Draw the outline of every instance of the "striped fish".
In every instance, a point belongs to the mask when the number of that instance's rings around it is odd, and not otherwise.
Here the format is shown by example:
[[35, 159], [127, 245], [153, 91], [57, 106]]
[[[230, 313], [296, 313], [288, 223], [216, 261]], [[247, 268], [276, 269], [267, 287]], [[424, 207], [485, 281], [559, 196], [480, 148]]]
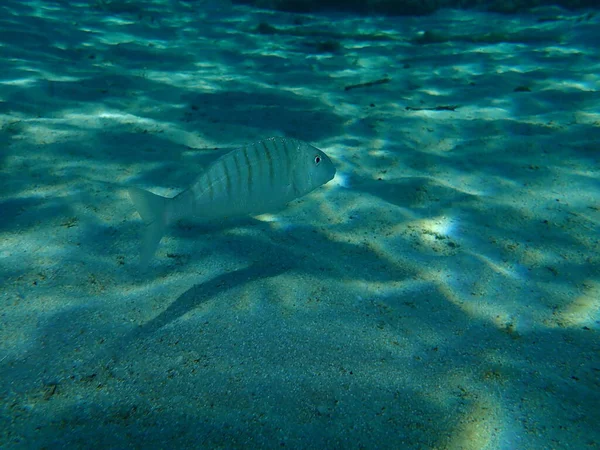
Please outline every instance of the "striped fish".
[[190, 219], [206, 221], [225, 218], [273, 212], [284, 207], [287, 203], [308, 193], [331, 180], [335, 176], [336, 170], [329, 157], [322, 151], [300, 140], [276, 137], [261, 141], [233, 150], [215, 161], [204, 170], [190, 187], [172, 198], [163, 197], [135, 187], [129, 188], [128, 193], [134, 205], [145, 224], [145, 230], [140, 258], [142, 265], [146, 265], [152, 257], [167, 227], [180, 219]]

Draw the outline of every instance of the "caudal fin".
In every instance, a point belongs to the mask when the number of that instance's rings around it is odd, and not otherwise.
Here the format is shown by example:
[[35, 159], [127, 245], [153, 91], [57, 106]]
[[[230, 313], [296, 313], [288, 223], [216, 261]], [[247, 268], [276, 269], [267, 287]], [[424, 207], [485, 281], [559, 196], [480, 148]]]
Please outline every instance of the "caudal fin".
[[140, 262], [143, 267], [147, 265], [154, 254], [165, 231], [167, 224], [167, 206], [169, 199], [138, 188], [133, 187], [128, 189], [128, 193], [134, 205], [145, 224], [145, 228], [142, 243], [142, 247], [140, 255]]

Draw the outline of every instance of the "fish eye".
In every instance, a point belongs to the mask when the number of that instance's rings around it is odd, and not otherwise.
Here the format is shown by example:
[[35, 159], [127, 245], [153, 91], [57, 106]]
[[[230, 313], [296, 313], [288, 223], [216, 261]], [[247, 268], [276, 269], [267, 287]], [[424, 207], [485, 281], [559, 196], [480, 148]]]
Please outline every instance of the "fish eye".
[[314, 158], [314, 161], [315, 165], [319, 165], [321, 161], [321, 159], [320, 155], [316, 155]]

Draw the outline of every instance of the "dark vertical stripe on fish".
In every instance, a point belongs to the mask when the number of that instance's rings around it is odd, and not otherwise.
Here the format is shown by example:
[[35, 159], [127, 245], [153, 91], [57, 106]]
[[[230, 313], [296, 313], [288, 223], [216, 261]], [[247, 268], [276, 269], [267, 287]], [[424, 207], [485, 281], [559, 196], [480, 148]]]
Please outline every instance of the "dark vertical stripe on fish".
[[230, 201], [232, 192], [231, 177], [230, 171], [228, 165], [229, 158], [223, 158], [222, 162], [225, 179], [226, 189], [226, 197], [227, 201]]
[[247, 184], [247, 189], [248, 197], [246, 198], [250, 198], [250, 195], [252, 191], [253, 174], [252, 167], [250, 160], [248, 156], [247, 146], [243, 146], [243, 153], [248, 173]]
[[206, 188], [206, 176], [204, 175], [200, 177], [196, 186], [196, 190], [195, 195], [197, 199], [201, 199], [203, 196], [205, 192]]
[[211, 177], [212, 170], [207, 170], [206, 173], [206, 181], [207, 185], [206, 188], [209, 192], [209, 197], [210, 201], [212, 201], [214, 197], [213, 183]]
[[283, 148], [279, 145], [277, 140], [273, 139], [273, 140], [268, 141], [272, 143], [272, 147], [275, 151], [274, 171], [275, 173], [275, 186], [281, 187], [283, 185], [284, 175], [282, 169], [282, 165], [284, 158], [283, 152], [284, 152]]
[[262, 162], [264, 158], [260, 153], [258, 148], [256, 144], [252, 144], [250, 148], [253, 151], [249, 154], [255, 164], [256, 169], [256, 173], [254, 175], [255, 180], [253, 186], [254, 191], [261, 192], [262, 181], [264, 176], [262, 168]]
[[215, 168], [212, 180], [213, 190], [214, 188], [214, 193], [213, 197], [216, 198], [222, 197], [225, 190], [225, 186], [226, 180], [224, 168], [224, 161], [220, 158], [215, 165]]
[[237, 152], [233, 153], [233, 158], [235, 166], [235, 172], [234, 177], [236, 181], [236, 188], [235, 197], [238, 201], [242, 201], [243, 197], [242, 196], [242, 179], [241, 166]]
[[282, 142], [283, 142], [284, 154], [284, 160], [282, 165], [283, 167], [284, 172], [282, 175], [285, 179], [291, 181], [290, 179], [292, 160], [292, 156], [291, 151], [287, 144], [287, 140], [284, 139]]
[[[269, 187], [272, 189], [274, 186], [274, 169], [272, 155], [268, 145], [268, 141], [262, 141], [262, 145], [263, 145], [269, 168]], [[272, 141], [274, 145], [274, 143], [276, 141]]]

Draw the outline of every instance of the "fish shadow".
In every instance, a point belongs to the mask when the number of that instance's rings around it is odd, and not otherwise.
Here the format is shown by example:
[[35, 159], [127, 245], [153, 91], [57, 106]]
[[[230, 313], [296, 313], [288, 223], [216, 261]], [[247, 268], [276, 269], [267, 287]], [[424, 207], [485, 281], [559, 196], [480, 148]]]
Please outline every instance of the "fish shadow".
[[[210, 232], [203, 235], [215, 242], [210, 251], [221, 254], [242, 255], [248, 266], [241, 269], [219, 273], [211, 279], [195, 284], [179, 296], [163, 311], [154, 318], [139, 327], [132, 338], [143, 338], [170, 324], [214, 298], [225, 298], [232, 303], [237, 302], [241, 287], [249, 283], [266, 282], [284, 273], [293, 272], [313, 275], [318, 279], [330, 279], [343, 280], [348, 279], [347, 266], [349, 262], [358, 259], [369, 266], [381, 268], [376, 275], [369, 274], [366, 279], [371, 280], [379, 279], [384, 282], [391, 280], [399, 280], [414, 276], [414, 272], [392, 261], [382, 260], [374, 249], [350, 243], [331, 242], [326, 234], [311, 226], [299, 226], [291, 230], [273, 230], [267, 225], [248, 218], [240, 223], [251, 226], [260, 233], [253, 236], [217, 235], [212, 236]], [[157, 269], [172, 271], [174, 267], [170, 266]], [[197, 232], [198, 228], [185, 231], [187, 233]], [[198, 227], [206, 232], [210, 226]], [[202, 264], [198, 260], [194, 264]]]
[[132, 339], [142, 338], [150, 335], [217, 296], [249, 282], [275, 277], [289, 270], [292, 266], [291, 260], [286, 264], [279, 261], [275, 264], [264, 260], [237, 271], [223, 273], [205, 282], [194, 285], [173, 301], [166, 309], [153, 319], [142, 325], [132, 334]]

